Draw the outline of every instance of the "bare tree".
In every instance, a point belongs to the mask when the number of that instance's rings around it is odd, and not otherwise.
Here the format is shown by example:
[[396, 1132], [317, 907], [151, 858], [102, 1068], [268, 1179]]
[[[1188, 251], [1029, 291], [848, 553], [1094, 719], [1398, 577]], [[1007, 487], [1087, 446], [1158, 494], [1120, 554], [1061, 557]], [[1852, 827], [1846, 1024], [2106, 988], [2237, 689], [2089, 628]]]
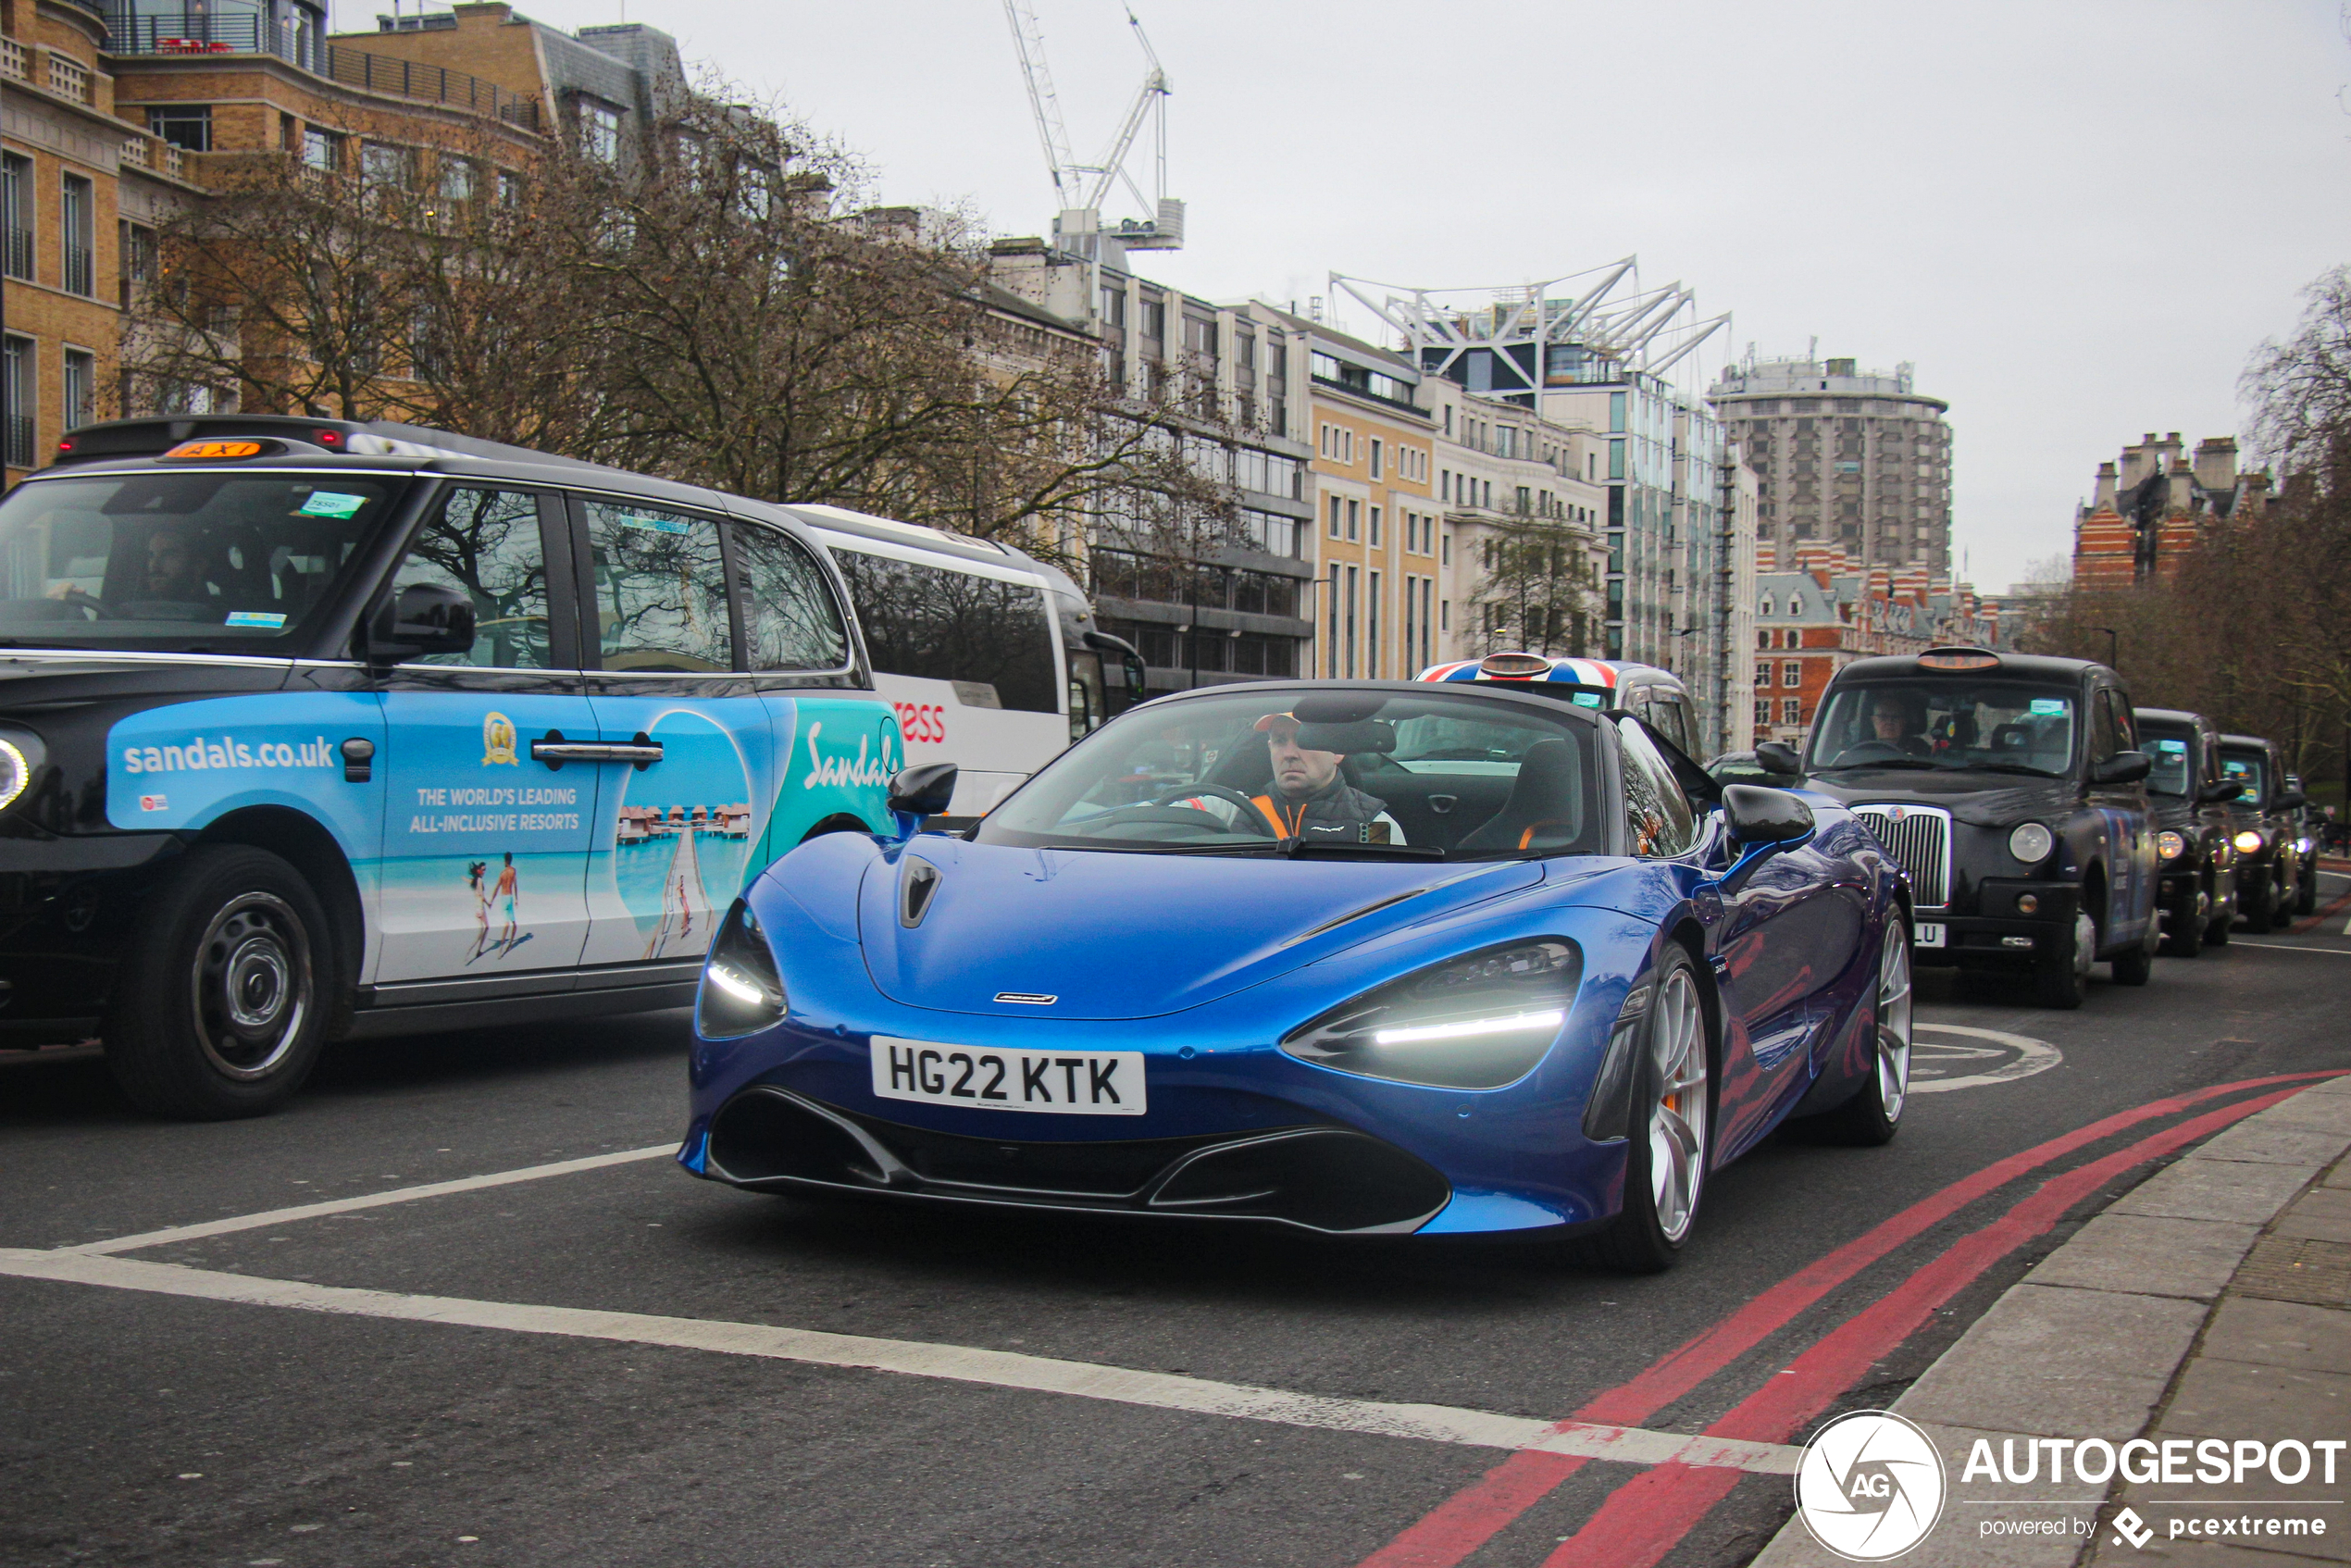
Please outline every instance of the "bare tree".
[[1590, 541], [1553, 521], [1529, 517], [1483, 525], [1484, 535], [1474, 545], [1479, 573], [1466, 601], [1473, 621], [1471, 635], [1486, 653], [1522, 648], [1548, 655], [1591, 656], [1592, 633], [1598, 621], [1598, 578], [1590, 559]]

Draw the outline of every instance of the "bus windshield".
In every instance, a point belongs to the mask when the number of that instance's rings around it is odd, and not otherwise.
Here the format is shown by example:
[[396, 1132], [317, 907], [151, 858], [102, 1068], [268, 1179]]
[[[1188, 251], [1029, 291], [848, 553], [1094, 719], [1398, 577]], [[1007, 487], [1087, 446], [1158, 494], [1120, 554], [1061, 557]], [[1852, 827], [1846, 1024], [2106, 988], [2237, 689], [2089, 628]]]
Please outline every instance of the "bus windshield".
[[1952, 678], [1852, 682], [1834, 690], [1811, 732], [1807, 771], [1832, 772], [1867, 767], [1999, 771], [2061, 777], [2071, 771], [2075, 746], [2077, 695], [2071, 689], [2001, 679]]
[[0, 505], [0, 646], [196, 652], [283, 653], [328, 599], [349, 562], [395, 504], [408, 479], [382, 475], [301, 475], [263, 470], [188, 470], [87, 475], [22, 483]]
[[1140, 852], [1357, 856], [1464, 860], [1499, 856], [1599, 852], [1604, 828], [1594, 801], [1591, 724], [1579, 716], [1438, 691], [1405, 695], [1301, 685], [1149, 705], [1114, 720], [1063, 754], [983, 820], [976, 835], [982, 843]]

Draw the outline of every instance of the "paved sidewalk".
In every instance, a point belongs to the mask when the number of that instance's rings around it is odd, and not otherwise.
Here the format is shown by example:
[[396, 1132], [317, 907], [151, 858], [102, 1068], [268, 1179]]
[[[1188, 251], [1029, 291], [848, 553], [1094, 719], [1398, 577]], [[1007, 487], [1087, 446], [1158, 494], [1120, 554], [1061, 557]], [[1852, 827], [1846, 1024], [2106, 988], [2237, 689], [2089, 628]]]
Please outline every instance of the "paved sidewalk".
[[[2351, 1563], [2351, 1448], [2312, 1458], [2306, 1479], [2283, 1485], [2264, 1468], [2218, 1485], [2198, 1477], [2199, 1444], [2217, 1438], [2221, 1460], [2239, 1456], [2238, 1441], [2351, 1439], [2351, 1076], [2323, 1081], [2216, 1136], [2111, 1205], [2009, 1290], [1891, 1407], [1929, 1433], [1946, 1464], [1946, 1504], [1935, 1530], [1898, 1561], [1907, 1568], [1963, 1564], [2023, 1568], [2117, 1568], [2125, 1563], [2185, 1568], [2307, 1568], [2315, 1562]], [[2172, 1484], [2054, 1479], [2033, 1438], [2176, 1443]], [[1756, 1560], [1754, 1568], [1827, 1568], [1841, 1562], [1816, 1544], [1800, 1520], [1791, 1520]], [[2028, 1456], [2044, 1462], [2021, 1482], [1963, 1474], [1979, 1439], [2022, 1469]]]

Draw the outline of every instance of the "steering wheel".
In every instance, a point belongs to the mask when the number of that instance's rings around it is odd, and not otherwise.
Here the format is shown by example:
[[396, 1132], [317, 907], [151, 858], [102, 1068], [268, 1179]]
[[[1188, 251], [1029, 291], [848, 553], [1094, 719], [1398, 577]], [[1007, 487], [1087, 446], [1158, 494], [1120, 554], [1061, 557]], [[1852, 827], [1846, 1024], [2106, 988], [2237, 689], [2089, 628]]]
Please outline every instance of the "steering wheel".
[[1897, 758], [1907, 754], [1899, 745], [1883, 740], [1872, 740], [1860, 742], [1844, 750], [1837, 757], [1836, 766], [1853, 763]]
[[1147, 803], [1155, 807], [1172, 806], [1177, 802], [1211, 796], [1231, 803], [1239, 808], [1242, 819], [1247, 821], [1263, 836], [1272, 837], [1272, 826], [1259, 810], [1254, 801], [1237, 790], [1224, 786], [1205, 784], [1181, 786], [1163, 791]]
[[63, 592], [56, 596], [55, 602], [83, 611], [93, 620], [105, 620], [127, 618], [121, 613], [96, 597], [77, 587], [68, 586]]

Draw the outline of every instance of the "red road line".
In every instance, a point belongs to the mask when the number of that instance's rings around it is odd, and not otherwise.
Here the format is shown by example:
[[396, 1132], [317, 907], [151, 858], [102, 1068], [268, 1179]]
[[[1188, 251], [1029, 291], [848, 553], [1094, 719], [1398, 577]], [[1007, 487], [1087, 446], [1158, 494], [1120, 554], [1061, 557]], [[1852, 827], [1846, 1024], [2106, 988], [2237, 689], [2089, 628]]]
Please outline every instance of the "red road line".
[[[2214, 1132], [2298, 1091], [2281, 1090], [2195, 1117], [2050, 1179], [1994, 1222], [1965, 1237], [1889, 1292], [1818, 1340], [1788, 1368], [1706, 1429], [1708, 1435], [1784, 1442], [1923, 1325], [1934, 1310], [2007, 1255], [2050, 1229], [2071, 1208], [2110, 1178]], [[1545, 1559], [1545, 1568], [1561, 1568], [1576, 1560], [1607, 1562], [1613, 1568], [1651, 1568], [1729, 1493], [1738, 1477], [1731, 1473], [1723, 1484], [1688, 1465], [1664, 1464], [1645, 1472], [1611, 1494], [1575, 1534]]]
[[[2273, 1076], [2212, 1087], [2127, 1110], [1995, 1163], [1923, 1199], [1787, 1277], [1630, 1380], [1596, 1397], [1561, 1425], [1591, 1421], [1636, 1425], [1717, 1373], [1860, 1271], [1965, 1205], [2073, 1151], [2137, 1124], [2228, 1093], [2333, 1075], [2308, 1073]], [[1532, 1452], [1515, 1454], [1434, 1510], [1364, 1561], [1361, 1568], [1453, 1568], [1587, 1462], [1580, 1458]]]
[[2288, 934], [2301, 935], [2309, 933], [2351, 905], [2351, 892], [2347, 892], [2292, 927]]

